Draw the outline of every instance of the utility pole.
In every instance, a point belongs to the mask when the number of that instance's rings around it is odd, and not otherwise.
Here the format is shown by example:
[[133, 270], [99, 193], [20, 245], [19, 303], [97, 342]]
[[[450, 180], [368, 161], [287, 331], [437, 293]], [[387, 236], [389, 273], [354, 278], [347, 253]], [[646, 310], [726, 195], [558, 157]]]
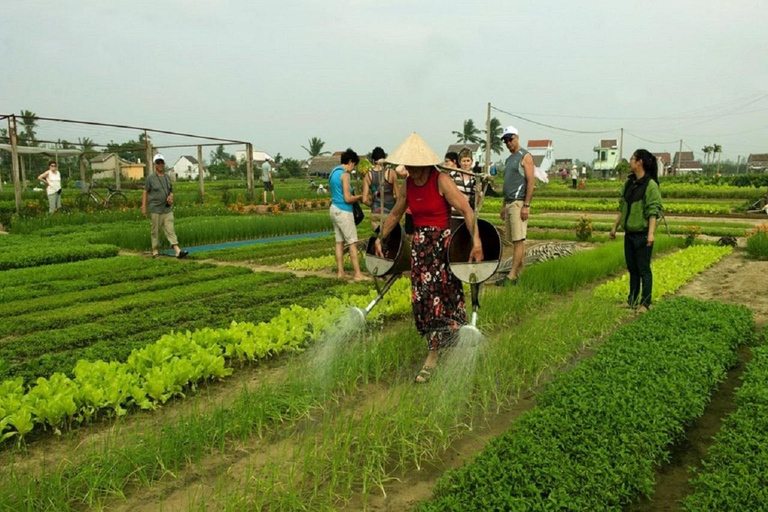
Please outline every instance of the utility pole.
[[253, 152], [251, 143], [246, 143], [245, 147], [246, 151], [246, 174], [248, 194], [249, 200], [252, 201], [254, 200], [254, 187], [253, 164]]
[[737, 157], [737, 162], [736, 173], [734, 174], [739, 174], [740, 163], [741, 157], [739, 154]]
[[676, 173], [678, 176], [681, 168], [682, 150], [683, 141], [681, 138], [679, 145], [678, 157], [677, 162], [677, 173]]
[[485, 157], [484, 174], [487, 175], [489, 174], [490, 164], [490, 158], [491, 136], [490, 128], [491, 124], [491, 103], [488, 101], [487, 108], [486, 130], [485, 153]]
[[15, 115], [11, 115], [8, 119], [9, 133], [11, 148], [12, 178], [14, 187], [15, 204], [17, 214], [21, 213], [22, 198], [21, 195], [21, 187], [19, 173], [17, 130], [17, 123]]
[[198, 144], [197, 148], [198, 166], [199, 190], [200, 200], [202, 204], [204, 201], [204, 173], [202, 155], [202, 146]]
[[153, 171], [153, 162], [152, 147], [150, 139], [147, 130], [144, 130], [145, 139], [146, 161], [145, 171], [144, 174], [145, 178], [149, 176]]
[[619, 161], [620, 163], [623, 159], [623, 136], [624, 130], [625, 129], [621, 128], [620, 133], [619, 153]]

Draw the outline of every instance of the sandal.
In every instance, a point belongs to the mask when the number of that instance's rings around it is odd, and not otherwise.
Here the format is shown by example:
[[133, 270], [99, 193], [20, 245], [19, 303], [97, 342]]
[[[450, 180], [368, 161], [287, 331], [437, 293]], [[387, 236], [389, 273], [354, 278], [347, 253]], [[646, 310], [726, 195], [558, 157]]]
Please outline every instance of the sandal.
[[415, 383], [423, 384], [429, 382], [436, 368], [424, 365], [421, 369], [417, 375], [414, 380]]

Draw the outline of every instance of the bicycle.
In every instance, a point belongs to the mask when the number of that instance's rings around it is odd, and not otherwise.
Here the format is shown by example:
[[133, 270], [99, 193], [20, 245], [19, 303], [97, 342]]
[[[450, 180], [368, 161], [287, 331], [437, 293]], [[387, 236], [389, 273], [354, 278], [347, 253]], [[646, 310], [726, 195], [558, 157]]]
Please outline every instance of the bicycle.
[[98, 206], [106, 209], [112, 207], [119, 208], [127, 205], [128, 199], [120, 190], [107, 186], [108, 193], [105, 197], [98, 193], [92, 183], [80, 184], [81, 193], [77, 200], [79, 209], [84, 209], [89, 205], [94, 203]]

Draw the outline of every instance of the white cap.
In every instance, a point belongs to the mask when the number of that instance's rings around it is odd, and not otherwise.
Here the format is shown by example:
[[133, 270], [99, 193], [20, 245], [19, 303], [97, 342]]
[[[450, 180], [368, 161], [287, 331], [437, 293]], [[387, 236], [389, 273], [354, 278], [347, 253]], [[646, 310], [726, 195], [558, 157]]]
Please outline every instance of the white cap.
[[165, 159], [164, 156], [162, 154], [158, 153], [159, 154], [155, 154], [153, 158], [153, 162], [156, 163], [162, 160], [164, 163]]
[[505, 128], [504, 129], [502, 134], [500, 138], [503, 139], [507, 136], [518, 135], [518, 131], [517, 130], [514, 126], [510, 125]]

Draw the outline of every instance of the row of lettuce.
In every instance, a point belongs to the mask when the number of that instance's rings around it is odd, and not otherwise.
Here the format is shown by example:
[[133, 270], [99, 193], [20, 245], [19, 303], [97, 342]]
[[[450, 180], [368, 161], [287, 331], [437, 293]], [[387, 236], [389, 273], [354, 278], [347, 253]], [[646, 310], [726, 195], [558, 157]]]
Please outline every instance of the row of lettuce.
[[[129, 408], [153, 409], [174, 396], [183, 396], [185, 390], [206, 379], [224, 378], [233, 371], [225, 365], [228, 358], [237, 361], [256, 361], [282, 353], [299, 351], [329, 328], [349, 305], [364, 306], [375, 295], [373, 291], [368, 295], [326, 299], [322, 306], [312, 309], [294, 305], [284, 309], [272, 320], [258, 324], [233, 322], [229, 328], [221, 329], [204, 328], [196, 331], [173, 332], [162, 337], [155, 343], [133, 351], [125, 363], [80, 360], [74, 368], [74, 379], [57, 372], [49, 378], [40, 377], [27, 392], [21, 378], [4, 381], [0, 386], [0, 431], [4, 439], [29, 434], [37, 425], [55, 430], [66, 424], [70, 425], [88, 421], [101, 411], [121, 415]], [[401, 282], [371, 318], [404, 314], [410, 310], [407, 282]]]
[[[668, 455], [668, 446], [681, 439], [687, 426], [702, 414], [714, 389], [735, 362], [737, 347], [753, 338], [754, 326], [751, 313], [747, 308], [684, 298], [678, 298], [660, 303], [637, 322], [624, 326], [611, 335], [595, 356], [557, 379], [544, 394], [537, 407], [517, 421], [511, 429], [496, 439], [471, 463], [447, 474], [439, 482], [433, 498], [417, 507], [421, 512], [460, 510], [622, 510], [640, 496], [649, 496], [654, 490], [655, 466]], [[747, 510], [729, 507], [700, 510]]]

